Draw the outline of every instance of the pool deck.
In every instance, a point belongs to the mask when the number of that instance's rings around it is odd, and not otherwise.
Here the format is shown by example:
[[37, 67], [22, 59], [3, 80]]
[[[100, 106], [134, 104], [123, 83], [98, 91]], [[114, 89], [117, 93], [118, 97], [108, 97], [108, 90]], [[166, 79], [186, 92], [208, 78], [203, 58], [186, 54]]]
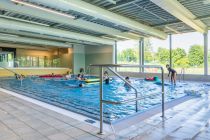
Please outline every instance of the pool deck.
[[210, 140], [210, 99], [208, 94], [201, 98], [195, 98], [178, 105], [170, 109], [165, 112], [166, 117], [164, 121], [162, 119], [159, 114], [153, 116], [143, 121], [136, 123], [136, 124], [118, 132], [113, 133], [111, 132], [106, 132], [105, 135], [98, 135], [97, 132], [99, 132], [99, 128], [93, 126], [87, 123], [83, 122], [77, 120], [42, 107], [19, 98], [13, 96], [6, 93], [0, 92], [0, 139], [3, 140], [97, 140], [101, 139], [110, 140], [125, 140], [129, 139], [136, 140], [160, 140], [158, 139], [171, 140], [189, 139], [200, 140]]

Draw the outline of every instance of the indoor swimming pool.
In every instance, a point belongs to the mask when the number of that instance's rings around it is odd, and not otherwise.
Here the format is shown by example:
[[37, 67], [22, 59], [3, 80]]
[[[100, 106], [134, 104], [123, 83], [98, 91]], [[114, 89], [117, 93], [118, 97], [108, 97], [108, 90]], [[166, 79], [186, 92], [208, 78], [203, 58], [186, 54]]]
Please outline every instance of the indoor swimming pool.
[[[31, 77], [23, 80], [22, 87], [19, 81], [13, 78], [0, 78], [0, 87], [35, 99], [45, 102], [49, 104], [57, 106], [73, 112], [78, 113], [93, 119], [99, 119], [100, 112], [99, 105], [99, 83], [84, 84], [84, 87], [78, 87], [79, 83], [82, 82], [73, 79], [69, 80], [59, 79], [46, 79], [35, 77]], [[131, 81], [134, 87], [138, 89], [138, 97], [146, 97], [138, 101], [139, 112], [143, 112], [157, 106], [161, 105], [161, 85], [153, 82], [149, 82], [142, 79], [131, 78]], [[210, 88], [210, 84], [206, 83], [196, 82], [177, 82], [177, 85], [170, 85], [166, 80], [165, 91], [165, 102], [169, 102], [187, 96], [191, 96], [198, 97], [206, 92]], [[135, 93], [133, 89], [128, 88], [124, 86], [124, 82], [117, 78], [113, 78], [108, 85], [104, 84], [104, 100], [117, 101], [121, 101], [135, 98]], [[104, 120], [107, 122], [112, 122], [126, 117], [130, 115], [135, 114], [135, 102], [117, 105], [104, 104]]]

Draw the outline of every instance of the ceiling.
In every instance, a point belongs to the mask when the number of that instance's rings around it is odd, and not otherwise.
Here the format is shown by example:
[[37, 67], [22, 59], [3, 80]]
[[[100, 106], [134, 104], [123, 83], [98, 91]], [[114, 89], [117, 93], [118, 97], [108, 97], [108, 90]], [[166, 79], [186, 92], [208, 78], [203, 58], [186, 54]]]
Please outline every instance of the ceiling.
[[[76, 9], [70, 4], [66, 4], [66, 1], [70, 3], [81, 1], [79, 0], [17, 0], [13, 3], [11, 0], [0, 0], [0, 20], [8, 20], [11, 24], [11, 29], [10, 27], [0, 26], [0, 33], [4, 33], [21, 36], [22, 37], [27, 37], [39, 39], [45, 39], [49, 41], [58, 41], [64, 43], [95, 45], [106, 44], [111, 45], [110, 41], [130, 39], [137, 39], [141, 37], [148, 37], [152, 36], [164, 39], [162, 36], [158, 36], [159, 33], [166, 34], [174, 34], [197, 31], [180, 16], [180, 17], [173, 14], [154, 2], [159, 0], [81, 0], [85, 2], [84, 7], [85, 8], [89, 6], [97, 6], [96, 9], [84, 9], [82, 3], [80, 11]], [[198, 25], [198, 22], [202, 22], [207, 28], [210, 26], [210, 0], [175, 0], [179, 4], [183, 6], [181, 10], [183, 10], [190, 12], [190, 16], [183, 15]], [[66, 31], [65, 33], [73, 34], [76, 33], [73, 37], [66, 36], [62, 34], [59, 36], [52, 34], [47, 34], [39, 33], [38, 31], [29, 29], [19, 30], [19, 26], [13, 29], [12, 25], [16, 22], [23, 22], [26, 24], [34, 24], [34, 28], [40, 28], [37, 26], [42, 26], [49, 30], [58, 29], [55, 31]], [[128, 23], [123, 21], [118, 23], [117, 20], [106, 18], [106, 11], [108, 15], [113, 14], [127, 19]], [[24, 4], [18, 3], [19, 1], [36, 6], [36, 8]], [[71, 20], [67, 15], [75, 17]], [[86, 35], [82, 38], [78, 37], [81, 35]], [[101, 38], [100, 42], [94, 41]], [[100, 12], [105, 14], [100, 16]], [[45, 10], [38, 8], [38, 7], [44, 8]], [[96, 13], [90, 12], [96, 10]], [[28, 12], [24, 11], [28, 8]], [[42, 12], [42, 14], [38, 14], [38, 12]], [[145, 27], [149, 28], [142, 29], [140, 29]], [[157, 33], [155, 35], [151, 32]], [[150, 27], [152, 30], [148, 30]], [[51, 11], [46, 11], [46, 9]], [[52, 11], [57, 13], [52, 13]], [[134, 24], [140, 26], [135, 26]], [[65, 6], [61, 5], [65, 4]], [[89, 14], [88, 10], [90, 10]]]

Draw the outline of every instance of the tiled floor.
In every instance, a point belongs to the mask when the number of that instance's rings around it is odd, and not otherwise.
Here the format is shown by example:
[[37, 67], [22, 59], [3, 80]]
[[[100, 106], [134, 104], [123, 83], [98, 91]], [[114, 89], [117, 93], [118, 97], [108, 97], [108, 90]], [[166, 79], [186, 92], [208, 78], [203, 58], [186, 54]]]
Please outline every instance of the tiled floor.
[[210, 125], [209, 127], [210, 119], [210, 102], [208, 94], [202, 98], [196, 98], [188, 101], [170, 109], [166, 111], [166, 118], [164, 122], [159, 114], [140, 122], [135, 125], [120, 131], [116, 133], [107, 133], [104, 135], [98, 135], [97, 133], [99, 129], [88, 124], [66, 116], [60, 114], [23, 100], [5, 93], [0, 92], [0, 140], [97, 140], [101, 139], [110, 140], [130, 139], [139, 140], [145, 139], [146, 140], [160, 140], [158, 139], [171, 140], [190, 139], [205, 140], [210, 139]]

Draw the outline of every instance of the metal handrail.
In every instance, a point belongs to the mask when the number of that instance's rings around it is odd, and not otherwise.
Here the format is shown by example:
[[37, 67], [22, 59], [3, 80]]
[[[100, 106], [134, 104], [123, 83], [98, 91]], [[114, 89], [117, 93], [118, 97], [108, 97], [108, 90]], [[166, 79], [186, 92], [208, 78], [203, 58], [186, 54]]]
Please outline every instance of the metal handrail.
[[183, 80], [184, 82], [185, 69], [183, 68], [182, 67], [179, 79], [179, 81]]
[[1, 66], [0, 67], [12, 73], [19, 75], [19, 74], [5, 67]]
[[[21, 75], [5, 67], [1, 66], [0, 67], [10, 72], [15, 74], [16, 75]], [[22, 79], [23, 81], [22, 77], [20, 80], [21, 82], [21, 87], [22, 85]]]
[[[138, 112], [138, 106], [137, 101], [142, 99], [142, 97], [138, 98], [137, 93], [138, 93], [136, 89], [120, 75], [118, 73], [111, 69], [111, 67], [130, 67], [147, 68], [157, 68], [161, 69], [161, 73], [162, 87], [162, 116], [164, 119], [165, 114], [164, 113], [165, 108], [164, 105], [164, 70], [162, 66], [156, 65], [137, 65], [117, 64], [90, 64], [89, 66], [95, 67], [99, 67], [100, 69], [100, 102], [100, 130], [99, 134], [103, 134], [103, 103], [116, 105], [131, 102], [136, 101], [136, 108]], [[111, 71], [117, 76], [129, 85], [131, 88], [135, 89], [136, 93], [136, 98], [132, 99], [130, 99], [118, 102], [103, 100], [103, 68], [105, 67], [107, 68]]]
[[112, 72], [123, 81], [130, 87], [133, 89], [134, 89], [135, 93], [137, 93], [138, 92], [136, 88], [135, 87], [130, 84], [132, 83], [130, 83], [126, 80], [119, 74], [113, 70], [109, 67], [106, 67]]

